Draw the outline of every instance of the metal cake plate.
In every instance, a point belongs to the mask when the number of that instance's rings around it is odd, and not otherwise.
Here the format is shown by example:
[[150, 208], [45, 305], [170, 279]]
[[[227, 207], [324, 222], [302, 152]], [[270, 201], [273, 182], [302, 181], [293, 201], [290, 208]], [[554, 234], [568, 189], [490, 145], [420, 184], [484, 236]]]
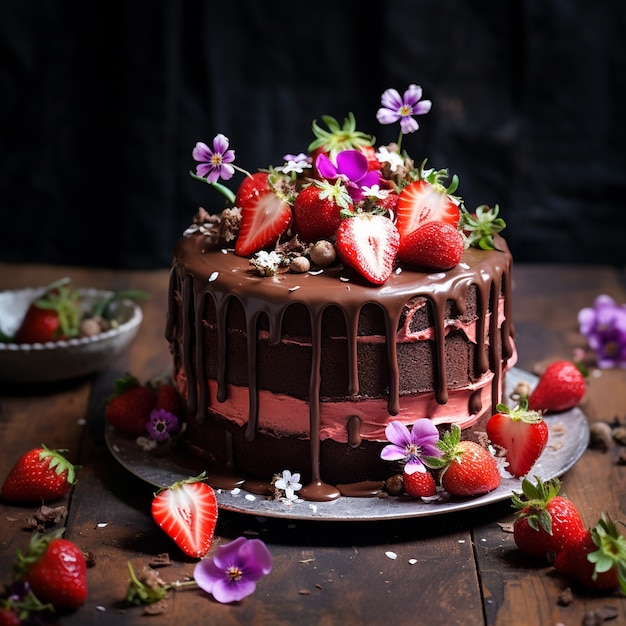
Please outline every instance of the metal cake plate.
[[[503, 478], [499, 488], [483, 496], [467, 499], [454, 499], [450, 497], [442, 497], [438, 500], [428, 502], [416, 499], [389, 497], [342, 497], [330, 502], [313, 502], [301, 500], [288, 503], [253, 494], [241, 489], [230, 491], [216, 489], [217, 505], [224, 510], [264, 517], [282, 518], [299, 520], [344, 521], [369, 521], [425, 517], [471, 509], [488, 505], [510, 498], [513, 491], [521, 493], [521, 479]], [[577, 462], [587, 448], [589, 440], [589, 427], [586, 417], [578, 407], [569, 411], [544, 417], [549, 429], [548, 444], [530, 473], [546, 480], [563, 475]], [[189, 477], [189, 473], [178, 466], [166, 455], [156, 455], [143, 451], [133, 438], [121, 434], [107, 424], [105, 436], [108, 447], [115, 459], [132, 474], [157, 487], [164, 487]], [[524, 380], [534, 385], [538, 377], [513, 367], [507, 374], [507, 400], [520, 380]], [[516, 403], [509, 401], [510, 407]]]

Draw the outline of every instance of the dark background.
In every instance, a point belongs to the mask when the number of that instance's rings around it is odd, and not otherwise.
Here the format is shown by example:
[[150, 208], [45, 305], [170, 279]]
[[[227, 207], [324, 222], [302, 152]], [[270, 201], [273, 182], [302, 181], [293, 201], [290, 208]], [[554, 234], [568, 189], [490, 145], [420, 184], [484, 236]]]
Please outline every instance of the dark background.
[[377, 137], [377, 144], [397, 139], [398, 126], [380, 127], [374, 118], [383, 90], [392, 86], [402, 93], [410, 83], [420, 84], [433, 104], [430, 114], [418, 118], [421, 130], [405, 137], [403, 145], [417, 161], [427, 156], [431, 165], [458, 174], [466, 207], [498, 203], [508, 226], [504, 232], [517, 262], [558, 262], [626, 264], [626, 8], [624, 0], [440, 0], [382, 0], [372, 8], [361, 0], [305, 3], [232, 0], [104, 1], [0, 0], [0, 261], [74, 264], [113, 268], [147, 269], [169, 267], [174, 244], [200, 205], [215, 213], [224, 207], [220, 194], [190, 177], [192, 147], [198, 139], [209, 143], [218, 131], [229, 137], [239, 165], [249, 170], [280, 163], [284, 153], [304, 151], [312, 138], [311, 122], [327, 113], [341, 120], [352, 110], [360, 129]]

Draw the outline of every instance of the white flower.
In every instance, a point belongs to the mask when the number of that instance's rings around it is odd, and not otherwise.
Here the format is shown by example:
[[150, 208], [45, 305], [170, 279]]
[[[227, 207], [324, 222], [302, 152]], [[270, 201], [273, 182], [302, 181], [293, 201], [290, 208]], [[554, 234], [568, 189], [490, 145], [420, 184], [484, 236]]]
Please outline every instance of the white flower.
[[382, 163], [389, 163], [391, 171], [395, 172], [399, 166], [400, 167], [404, 165], [404, 160], [398, 152], [390, 152], [385, 146], [381, 146], [376, 154], [378, 161]]
[[283, 255], [275, 251], [268, 252], [263, 250], [256, 253], [254, 258], [249, 261], [263, 276], [272, 276], [276, 274], [279, 268], [285, 261]]
[[290, 470], [284, 470], [282, 473], [282, 477], [277, 479], [274, 484], [276, 488], [284, 491], [286, 499], [290, 501], [297, 499], [295, 492], [300, 490], [303, 486], [300, 482], [300, 473], [296, 473], [292, 474]]

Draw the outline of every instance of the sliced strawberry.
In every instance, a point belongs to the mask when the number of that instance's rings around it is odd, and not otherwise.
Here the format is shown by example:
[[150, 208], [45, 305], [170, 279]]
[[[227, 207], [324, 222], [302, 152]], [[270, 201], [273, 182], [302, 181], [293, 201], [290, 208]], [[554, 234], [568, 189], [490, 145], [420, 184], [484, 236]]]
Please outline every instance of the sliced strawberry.
[[269, 173], [265, 172], [257, 172], [245, 177], [242, 181], [236, 193], [235, 202], [235, 206], [242, 207], [253, 198], [258, 196], [268, 190], [268, 186], [267, 182]]
[[436, 494], [436, 483], [433, 474], [428, 470], [422, 471], [424, 472], [416, 471], [410, 474], [405, 471], [403, 474], [403, 479], [404, 489], [409, 496], [416, 497], [430, 497]]
[[391, 220], [384, 216], [368, 213], [360, 213], [351, 217], [347, 217], [343, 220], [338, 228], [336, 242], [337, 251], [343, 263], [355, 270], [373, 284], [382, 284], [391, 276], [400, 240], [397, 229]]
[[326, 181], [316, 182], [305, 188], [299, 193], [294, 203], [293, 209], [294, 229], [298, 234], [301, 240], [308, 243], [317, 241], [326, 238], [333, 238], [342, 220], [341, 211], [346, 210], [351, 211], [353, 207], [352, 200], [344, 186], [339, 180], [333, 185]]
[[398, 259], [404, 262], [426, 270], [443, 271], [453, 268], [460, 262], [465, 248], [463, 236], [455, 226], [446, 222], [438, 221], [430, 221], [420, 225], [417, 229], [401, 238], [401, 242], [398, 251]]
[[430, 183], [426, 180], [417, 180], [406, 186], [400, 193], [397, 208], [397, 216], [396, 225], [402, 238], [407, 235], [423, 224], [429, 221], [441, 221], [449, 223], [457, 227], [460, 220], [460, 210], [458, 204], [447, 192], [443, 185]]
[[520, 407], [511, 410], [505, 404], [499, 404], [496, 412], [488, 420], [486, 426], [487, 435], [492, 443], [505, 449], [505, 457], [508, 462], [507, 471], [517, 478], [525, 476], [529, 473], [537, 460], [546, 447], [548, 439], [548, 428], [540, 412], [527, 410], [525, 403]]
[[203, 482], [204, 474], [199, 476], [180, 481], [156, 493], [153, 499], [151, 509], [153, 519], [186, 555], [196, 558], [201, 558], [208, 553], [212, 545], [218, 513], [217, 500], [213, 489], [207, 484]]
[[270, 189], [251, 198], [242, 208], [242, 214], [240, 228], [235, 245], [235, 253], [239, 256], [249, 256], [256, 252], [276, 243], [289, 227], [292, 220], [292, 213], [290, 205]]

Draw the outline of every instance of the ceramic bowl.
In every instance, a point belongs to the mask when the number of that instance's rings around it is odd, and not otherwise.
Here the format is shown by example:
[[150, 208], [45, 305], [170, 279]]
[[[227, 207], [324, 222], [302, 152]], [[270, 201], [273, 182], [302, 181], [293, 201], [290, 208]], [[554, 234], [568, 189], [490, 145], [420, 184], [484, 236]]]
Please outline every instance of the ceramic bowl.
[[[104, 369], [110, 362], [129, 346], [137, 334], [143, 318], [142, 309], [131, 300], [120, 300], [112, 304], [117, 325], [110, 330], [91, 337], [75, 338], [53, 342], [29, 344], [0, 343], [0, 381], [22, 383], [50, 383], [82, 377]], [[31, 302], [46, 290], [42, 287], [0, 291], [0, 329], [5, 336], [13, 336], [20, 325]], [[108, 291], [93, 289], [78, 289], [81, 297], [81, 306], [86, 312], [97, 300], [112, 294]]]

